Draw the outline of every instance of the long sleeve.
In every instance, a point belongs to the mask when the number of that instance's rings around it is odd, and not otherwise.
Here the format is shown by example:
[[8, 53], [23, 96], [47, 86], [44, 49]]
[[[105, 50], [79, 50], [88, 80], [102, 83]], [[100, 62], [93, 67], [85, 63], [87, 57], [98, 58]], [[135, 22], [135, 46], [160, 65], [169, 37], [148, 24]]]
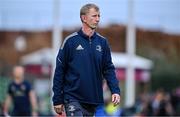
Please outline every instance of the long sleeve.
[[62, 98], [64, 97], [63, 94], [63, 86], [64, 78], [66, 70], [66, 63], [68, 52], [68, 46], [67, 42], [64, 42], [62, 46], [59, 50], [58, 54], [56, 58], [56, 66], [54, 75], [53, 80], [53, 94], [54, 92], [53, 99], [53, 105], [56, 105], [63, 104], [64, 100], [63, 102], [64, 99]]
[[104, 53], [103, 57], [104, 55], [103, 70], [103, 76], [106, 80], [112, 94], [116, 93], [119, 94], [120, 94], [120, 89], [118, 83], [118, 81], [115, 74], [115, 68], [112, 62], [110, 50], [109, 46], [107, 41], [106, 40]]

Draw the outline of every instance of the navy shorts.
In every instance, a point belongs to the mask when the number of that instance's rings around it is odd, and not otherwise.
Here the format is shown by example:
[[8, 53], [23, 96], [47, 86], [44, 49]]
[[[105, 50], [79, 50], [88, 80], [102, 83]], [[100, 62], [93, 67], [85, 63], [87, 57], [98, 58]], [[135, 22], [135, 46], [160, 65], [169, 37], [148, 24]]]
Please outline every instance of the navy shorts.
[[72, 102], [67, 102], [65, 103], [65, 107], [66, 115], [69, 116], [94, 116], [96, 109], [97, 106], [95, 105], [90, 104], [80, 103], [76, 101], [70, 101]]

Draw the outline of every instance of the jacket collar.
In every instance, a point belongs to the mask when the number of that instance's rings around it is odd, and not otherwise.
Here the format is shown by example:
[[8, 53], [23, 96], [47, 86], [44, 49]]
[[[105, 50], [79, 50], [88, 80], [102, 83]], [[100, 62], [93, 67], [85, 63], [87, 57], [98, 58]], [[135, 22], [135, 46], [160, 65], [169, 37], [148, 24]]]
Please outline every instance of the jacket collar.
[[[82, 27], [78, 32], [79, 35], [86, 39], [89, 39], [89, 36], [88, 36], [82, 31]], [[96, 33], [95, 31], [94, 33], [90, 38], [93, 39], [95, 38], [97, 34]]]

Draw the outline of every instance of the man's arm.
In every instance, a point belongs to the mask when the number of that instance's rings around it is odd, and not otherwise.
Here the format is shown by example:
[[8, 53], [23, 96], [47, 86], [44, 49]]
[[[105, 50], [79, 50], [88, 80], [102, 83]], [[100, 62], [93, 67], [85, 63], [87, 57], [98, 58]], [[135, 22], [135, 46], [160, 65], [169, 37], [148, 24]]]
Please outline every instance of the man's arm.
[[37, 116], [38, 115], [37, 110], [37, 102], [35, 93], [32, 89], [29, 93], [30, 101], [32, 108], [32, 116]]
[[4, 115], [7, 116], [8, 115], [8, 111], [11, 103], [11, 99], [12, 100], [10, 95], [8, 93], [7, 96], [5, 100], [4, 106], [4, 110], [2, 111], [4, 111]]
[[105, 44], [104, 56], [104, 60], [103, 65], [104, 63], [103, 67], [104, 65], [103, 69], [104, 73], [103, 71], [103, 75], [106, 80], [112, 94], [112, 102], [115, 104], [113, 105], [117, 105], [120, 101], [120, 89], [118, 84], [118, 80], [117, 80], [115, 72], [115, 68], [112, 62], [110, 49], [107, 40]]
[[63, 43], [62, 47], [59, 50], [58, 54], [56, 58], [56, 65], [53, 81], [53, 89], [52, 87], [54, 95], [53, 96], [53, 100], [54, 110], [55, 110], [57, 114], [62, 114], [62, 113], [64, 110], [64, 97], [63, 90], [64, 78], [66, 70], [67, 62], [66, 62], [68, 59], [68, 45], [66, 39]]

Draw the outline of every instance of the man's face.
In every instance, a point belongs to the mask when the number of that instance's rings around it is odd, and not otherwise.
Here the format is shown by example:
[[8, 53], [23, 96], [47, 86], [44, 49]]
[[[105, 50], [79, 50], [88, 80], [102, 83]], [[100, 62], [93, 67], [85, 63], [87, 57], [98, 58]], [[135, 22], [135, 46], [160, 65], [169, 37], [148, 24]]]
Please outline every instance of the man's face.
[[22, 79], [24, 75], [24, 68], [20, 66], [18, 66], [13, 69], [13, 74], [15, 78], [21, 78]]
[[88, 10], [90, 11], [85, 15], [83, 16], [83, 20], [85, 24], [89, 26], [90, 28], [95, 29], [98, 25], [100, 18], [100, 12], [98, 11], [95, 10], [97, 9], [92, 8]]

